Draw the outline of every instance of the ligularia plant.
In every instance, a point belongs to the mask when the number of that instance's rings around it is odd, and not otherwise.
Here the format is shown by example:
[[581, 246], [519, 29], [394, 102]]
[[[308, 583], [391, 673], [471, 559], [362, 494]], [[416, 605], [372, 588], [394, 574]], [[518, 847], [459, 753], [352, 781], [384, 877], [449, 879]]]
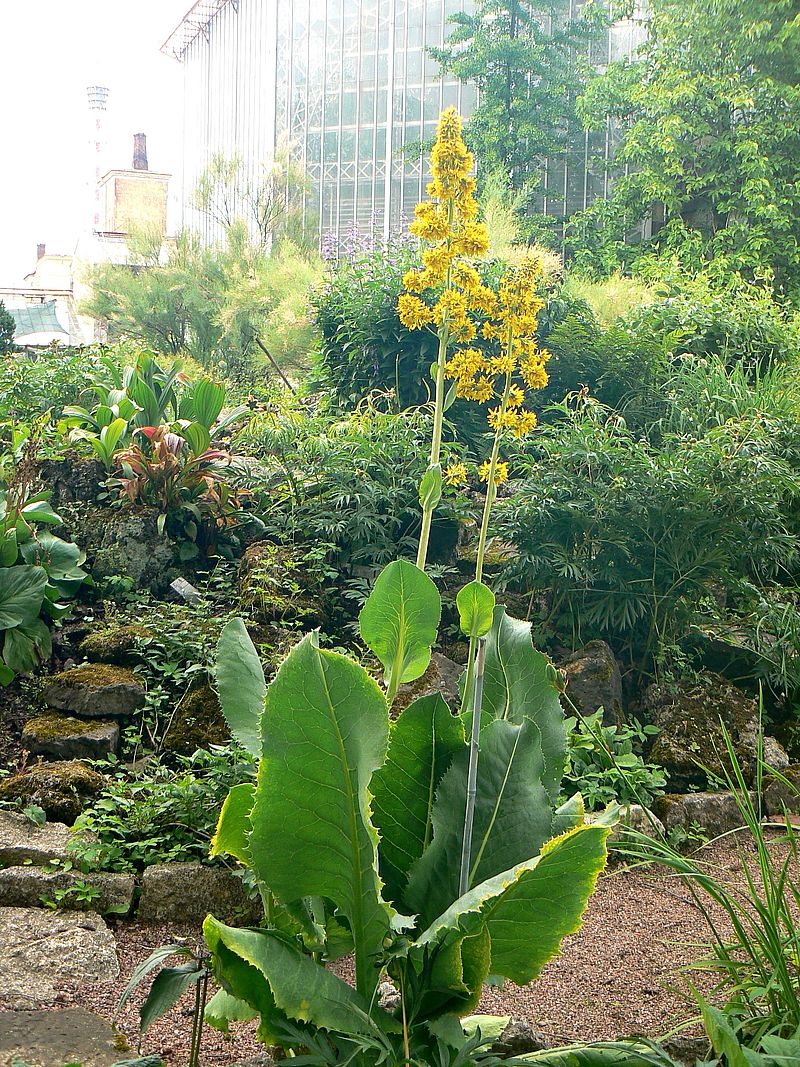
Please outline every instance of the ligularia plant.
[[[298, 1051], [303, 1064], [450, 1064], [470, 1055], [504, 1023], [471, 1016], [489, 974], [523, 984], [536, 978], [566, 936], [576, 930], [602, 867], [614, 811], [588, 826], [579, 795], [557, 808], [567, 744], [556, 670], [532, 644], [529, 624], [509, 618], [481, 579], [491, 505], [502, 470], [499, 454], [503, 435], [528, 432], [534, 416], [524, 411], [524, 388], [544, 385], [546, 356], [535, 345], [537, 265], [524, 263], [504, 279], [497, 295], [482, 285], [468, 258], [486, 252], [485, 230], [476, 220], [472, 158], [464, 147], [458, 115], [450, 108], [442, 116], [432, 162], [431, 202], [419, 206], [412, 230], [428, 242], [422, 271], [407, 274], [399, 309], [407, 325], [436, 325], [440, 341], [431, 463], [421, 485], [422, 531], [417, 563], [395, 560], [379, 576], [360, 616], [361, 637], [384, 666], [383, 688], [349, 656], [323, 649], [312, 632], [297, 644], [267, 687], [256, 652], [240, 619], [226, 625], [218, 646], [217, 681], [221, 703], [233, 735], [259, 762], [257, 781], [233, 787], [222, 809], [211, 852], [234, 856], [251, 870], [264, 901], [265, 923], [258, 929], [234, 929], [209, 915], [203, 927], [221, 989], [207, 1006], [206, 1017], [215, 1026], [258, 1017], [260, 1039]], [[460, 709], [451, 709], [440, 695], [418, 697], [391, 722], [390, 711], [400, 686], [425, 674], [437, 636], [441, 607], [438, 591], [424, 570], [431, 519], [443, 484], [439, 457], [447, 375], [461, 395], [499, 400], [489, 417], [496, 434], [490, 459], [476, 579], [459, 591], [456, 604], [470, 650]], [[354, 985], [336, 976], [325, 964], [347, 954], [354, 958]], [[382, 1005], [378, 986], [387, 976], [398, 990], [397, 1006]], [[494, 350], [467, 349], [477, 334], [476, 314]], [[422, 299], [427, 288], [434, 290], [434, 303]]]

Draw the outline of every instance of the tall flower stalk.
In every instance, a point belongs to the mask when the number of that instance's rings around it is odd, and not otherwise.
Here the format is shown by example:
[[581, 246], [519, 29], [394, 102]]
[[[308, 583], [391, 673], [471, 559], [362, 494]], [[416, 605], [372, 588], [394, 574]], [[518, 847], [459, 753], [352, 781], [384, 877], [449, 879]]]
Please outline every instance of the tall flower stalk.
[[[534, 412], [525, 408], [526, 389], [540, 389], [548, 382], [545, 365], [550, 353], [538, 346], [536, 335], [538, 314], [544, 304], [538, 292], [542, 274], [540, 261], [530, 256], [506, 273], [496, 293], [483, 283], [470, 258], [487, 254], [489, 242], [485, 226], [477, 221], [478, 205], [475, 199], [474, 159], [463, 141], [461, 119], [453, 107], [442, 112], [431, 157], [432, 180], [427, 187], [431, 199], [417, 205], [410, 231], [429, 244], [423, 253], [423, 270], [410, 270], [403, 278], [404, 291], [397, 301], [401, 322], [411, 330], [435, 327], [439, 342], [435, 376], [434, 420], [429, 465], [420, 485], [422, 517], [417, 566], [425, 570], [433, 513], [441, 497], [443, 481], [440, 459], [447, 379], [456, 396], [481, 402], [500, 401], [487, 415], [494, 434], [490, 458], [479, 468], [486, 490], [477, 551], [475, 578], [457, 597], [462, 627], [470, 642], [462, 712], [473, 714], [460, 874], [460, 892], [469, 885], [479, 751], [481, 703], [486, 635], [491, 626], [494, 596], [482, 583], [490, 519], [498, 485], [508, 479], [508, 463], [500, 458], [505, 435], [521, 438], [537, 426]], [[447, 481], [453, 485], [466, 467], [447, 471]]]
[[404, 290], [397, 302], [401, 322], [409, 329], [435, 328], [439, 341], [435, 375], [434, 421], [429, 465], [420, 487], [422, 517], [417, 566], [425, 570], [433, 513], [441, 497], [443, 479], [440, 462], [442, 434], [446, 395], [445, 388], [447, 356], [452, 345], [472, 341], [476, 335], [476, 325], [469, 313], [486, 309], [494, 294], [485, 286], [469, 260], [488, 251], [488, 236], [485, 226], [477, 220], [478, 206], [475, 196], [474, 159], [462, 139], [462, 121], [455, 108], [449, 107], [441, 114], [431, 155], [432, 180], [426, 188], [430, 199], [417, 205], [410, 230], [427, 245], [423, 253], [423, 269], [409, 271], [403, 278]]

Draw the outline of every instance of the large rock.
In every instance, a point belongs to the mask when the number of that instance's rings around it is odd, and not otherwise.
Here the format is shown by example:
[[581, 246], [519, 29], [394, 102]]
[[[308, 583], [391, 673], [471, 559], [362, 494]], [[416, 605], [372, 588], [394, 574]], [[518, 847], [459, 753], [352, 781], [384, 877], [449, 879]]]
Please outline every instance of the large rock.
[[491, 1051], [504, 1058], [518, 1056], [541, 1051], [547, 1049], [551, 1043], [543, 1033], [537, 1030], [525, 1020], [519, 1018], [511, 1017], [499, 1037], [491, 1046]]
[[619, 725], [624, 721], [621, 672], [613, 652], [605, 641], [593, 640], [569, 656], [562, 666], [567, 676], [567, 695], [585, 716], [603, 708], [603, 720], [605, 724]]
[[294, 545], [279, 545], [262, 539], [249, 545], [240, 561], [238, 586], [239, 600], [242, 608], [250, 618], [258, 622], [282, 624], [300, 622], [307, 629], [320, 624], [324, 620], [319, 596], [313, 590], [319, 591], [319, 582], [313, 582]]
[[65, 503], [96, 501], [100, 493], [107, 476], [102, 463], [96, 459], [75, 454], [40, 461], [38, 473], [41, 480], [50, 492], [52, 504], [57, 507]]
[[705, 673], [696, 682], [682, 682], [675, 686], [651, 685], [645, 693], [644, 705], [648, 718], [660, 731], [651, 748], [650, 759], [665, 768], [668, 773], [670, 787], [679, 790], [708, 787], [710, 781], [705, 768], [722, 781], [731, 768], [720, 722], [725, 724], [747, 781], [751, 781], [755, 769], [758, 735], [760, 727], [757, 701], [718, 675]]
[[128, 914], [132, 905], [135, 883], [132, 875], [105, 872], [83, 873], [54, 869], [50, 870], [34, 866], [16, 866], [0, 869], [0, 907], [37, 907], [58, 905], [72, 911], [96, 911], [101, 913]]
[[17, 801], [25, 805], [38, 805], [43, 809], [49, 819], [71, 825], [82, 811], [88, 806], [101, 791], [105, 783], [103, 776], [79, 761], [60, 761], [36, 765], [0, 781], [0, 800]]
[[229, 870], [195, 863], [173, 863], [148, 867], [144, 872], [138, 913], [139, 921], [152, 923], [175, 922], [199, 926], [209, 912], [226, 922], [242, 925], [259, 921], [262, 916], [261, 902], [249, 898], [241, 879]]
[[764, 805], [766, 812], [769, 816], [780, 816], [787, 812], [791, 814], [800, 814], [800, 765], [792, 765], [780, 770], [785, 781], [773, 776], [765, 779], [764, 786]]
[[223, 745], [230, 737], [230, 732], [222, 712], [217, 694], [211, 686], [207, 683], [190, 690], [181, 701], [177, 708], [163, 739], [163, 746], [170, 751], [191, 754], [200, 748], [206, 748], [210, 745]]
[[51, 707], [89, 717], [128, 717], [145, 703], [145, 691], [130, 668], [100, 663], [86, 663], [50, 677], [46, 682], [42, 692], [43, 700]]
[[453, 707], [459, 702], [459, 680], [464, 671], [464, 667], [438, 652], [433, 652], [428, 669], [420, 678], [413, 682], [400, 685], [392, 710], [392, 714], [398, 714], [414, 700], [420, 697], [439, 693]]
[[[0, 810], [0, 867], [28, 864], [42, 865], [52, 860], [65, 861], [71, 858], [70, 843], [74, 838], [68, 826], [58, 822], [47, 822], [40, 826], [33, 823], [23, 815], [7, 811]], [[80, 835], [81, 841], [95, 843], [99, 840], [91, 831], [83, 831]]]
[[56, 996], [55, 986], [67, 980], [103, 983], [112, 981], [120, 975], [114, 937], [103, 920], [97, 913], [60, 912], [37, 908], [0, 908], [0, 994], [9, 1001], [12, 1008], [32, 1008], [53, 1003]]
[[708, 837], [712, 838], [739, 828], [743, 825], [742, 816], [733, 793], [727, 791], [680, 794], [670, 794], [657, 799], [654, 803], [654, 811], [663, 824], [667, 833], [676, 828], [689, 830], [695, 827], [701, 828]]
[[0, 1067], [20, 1067], [21, 1063], [29, 1067], [57, 1067], [62, 1064], [77, 1063], [84, 1067], [111, 1067], [120, 1061], [119, 1039], [110, 1022], [80, 1006], [57, 1011], [49, 1010], [6, 1012], [0, 1013]]
[[60, 512], [74, 539], [86, 551], [93, 578], [120, 576], [131, 578], [136, 587], [160, 593], [166, 590], [177, 572], [175, 547], [166, 535], [158, 532], [158, 510], [138, 505], [127, 505], [117, 508], [84, 505], [78, 508], [66, 506]]
[[80, 643], [79, 648], [81, 655], [90, 661], [125, 666], [135, 666], [140, 660], [137, 651], [141, 640], [149, 636], [149, 632], [146, 627], [136, 624], [107, 627], [90, 632]]
[[55, 760], [90, 759], [99, 759], [118, 752], [120, 743], [120, 728], [118, 722], [109, 720], [95, 720], [88, 722], [74, 717], [54, 713], [35, 717], [24, 724], [21, 739], [21, 746], [33, 755]]

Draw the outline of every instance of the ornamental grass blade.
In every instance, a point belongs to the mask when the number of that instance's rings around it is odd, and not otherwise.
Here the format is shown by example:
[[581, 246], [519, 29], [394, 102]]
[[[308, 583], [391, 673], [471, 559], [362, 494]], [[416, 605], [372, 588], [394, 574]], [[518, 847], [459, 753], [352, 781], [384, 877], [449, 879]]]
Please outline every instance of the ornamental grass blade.
[[[541, 783], [542, 755], [537, 727], [529, 719], [518, 725], [496, 719], [486, 725], [481, 734], [481, 751], [477, 778], [469, 886], [473, 886], [535, 855], [551, 834], [552, 814], [549, 798]], [[426, 925], [459, 897], [459, 873], [463, 834], [469, 758], [468, 748], [464, 745], [440, 782], [432, 814], [434, 840], [410, 872], [405, 898], [406, 906], [416, 912]]]
[[376, 683], [363, 668], [345, 656], [319, 648], [315, 634], [310, 634], [291, 650], [268, 689], [262, 725], [263, 753], [260, 765], [249, 845], [256, 874], [280, 902], [289, 903], [304, 897], [320, 896], [332, 902], [348, 920], [354, 941], [357, 989], [369, 998], [377, 981], [377, 962], [391, 919], [391, 908], [381, 899], [377, 862], [378, 835], [371, 821], [369, 785], [372, 775], [385, 759], [389, 726], [386, 702]]
[[400, 908], [409, 871], [432, 841], [432, 815], [436, 793], [441, 779], [456, 754], [463, 750], [465, 744], [463, 723], [454, 715], [440, 694], [434, 694], [417, 699], [403, 710], [391, 728], [386, 763], [373, 775], [372, 784], [374, 821], [380, 835], [380, 872], [385, 888], [384, 895]]
[[421, 676], [427, 668], [431, 657], [431, 648], [436, 640], [441, 613], [441, 600], [435, 585], [427, 575], [413, 564], [405, 560], [397, 560], [386, 566], [379, 576], [360, 614], [359, 621], [361, 636], [369, 648], [377, 655], [384, 667], [387, 690], [392, 700], [400, 683], [413, 681]]
[[580, 928], [586, 905], [606, 860], [606, 840], [616, 816], [616, 810], [610, 810], [594, 824], [578, 827], [548, 842], [539, 855], [475, 886], [455, 902], [428, 927], [411, 949], [417, 955], [436, 946], [445, 946], [465, 933], [474, 932], [485, 924], [491, 939], [491, 972], [522, 985], [534, 980], [548, 961], [558, 952], [563, 939]]
[[227, 723], [235, 740], [256, 760], [261, 757], [261, 719], [263, 714], [266, 686], [261, 662], [242, 620], [238, 618], [230, 621], [222, 630], [218, 644], [215, 674], [221, 707]]
[[544, 762], [543, 783], [553, 804], [558, 796], [566, 755], [566, 734], [563, 711], [558, 694], [546, 677], [547, 657], [533, 647], [530, 624], [508, 617], [501, 605], [494, 611], [494, 621], [487, 640], [482, 712], [482, 718], [489, 717], [520, 723], [526, 719], [532, 720], [539, 729]]

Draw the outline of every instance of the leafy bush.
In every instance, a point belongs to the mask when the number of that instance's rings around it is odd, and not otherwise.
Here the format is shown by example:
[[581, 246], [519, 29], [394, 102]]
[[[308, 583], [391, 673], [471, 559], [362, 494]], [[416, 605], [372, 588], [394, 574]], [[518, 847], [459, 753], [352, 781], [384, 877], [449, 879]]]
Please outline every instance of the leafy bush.
[[615, 800], [621, 804], [649, 804], [665, 791], [666, 779], [662, 768], [644, 761], [641, 755], [642, 747], [657, 729], [651, 726], [643, 726], [634, 719], [620, 726], [603, 724], [602, 709], [592, 715], [567, 718], [566, 725], [568, 742], [566, 767], [564, 776], [565, 794], [580, 793], [589, 809], [604, 807]]
[[31, 355], [24, 351], [8, 356], [0, 363], [0, 420], [13, 420], [27, 423], [38, 415], [51, 410], [57, 418], [66, 404], [74, 403], [93, 387], [97, 375], [104, 372], [102, 351], [98, 348], [65, 348], [54, 346]]
[[[420, 523], [418, 485], [426, 467], [432, 417], [427, 408], [389, 415], [368, 404], [353, 414], [339, 418], [300, 406], [257, 416], [236, 436], [236, 447], [262, 459], [261, 469], [250, 467], [240, 480], [254, 495], [253, 511], [262, 518], [270, 537], [332, 547], [338, 565], [379, 567], [397, 556], [414, 556]], [[459, 506], [457, 495], [448, 494], [442, 503], [434, 531], [452, 545]], [[446, 448], [445, 462], [458, 456], [456, 448]]]
[[77, 545], [55, 536], [48, 528], [61, 525], [61, 518], [49, 505], [49, 491], [36, 491], [33, 481], [37, 439], [34, 434], [27, 440], [22, 460], [15, 465], [10, 463], [7, 479], [0, 477], [0, 642], [2, 646], [0, 665], [0, 685], [6, 685], [19, 673], [27, 673], [48, 657], [51, 651], [50, 624], [68, 613], [68, 607], [63, 601], [72, 597], [88, 576], [81, 566], [86, 557]]
[[[173, 756], [168, 760], [151, 757], [143, 771], [133, 775], [118, 764], [103, 768], [114, 771], [101, 794], [80, 816], [74, 827], [75, 837], [70, 850], [87, 866], [111, 870], [141, 869], [156, 863], [205, 860], [221, 803], [232, 786], [252, 779], [255, 767], [245, 752], [233, 746], [212, 746], [212, 751], [199, 750], [191, 756]], [[80, 830], [91, 830], [99, 837], [99, 845], [82, 841]]]
[[769, 429], [759, 419], [732, 420], [698, 435], [667, 433], [657, 445], [635, 435], [621, 418], [595, 402], [574, 398], [557, 409], [562, 420], [543, 429], [518, 461], [523, 476], [513, 495], [498, 506], [497, 531], [519, 548], [519, 556], [504, 567], [505, 579], [528, 590], [542, 591], [549, 603], [549, 621], [578, 645], [593, 636], [609, 636], [645, 667], [651, 667], [660, 647], [670, 647], [682, 635], [689, 620], [723, 588], [734, 588], [743, 575], [759, 582], [790, 576], [797, 563], [797, 507], [800, 479], [797, 468], [780, 453]]
[[591, 308], [602, 326], [608, 327], [618, 319], [640, 307], [652, 303], [656, 298], [656, 292], [641, 280], [624, 275], [618, 270], [607, 277], [598, 281], [581, 275], [576, 272], [568, 274], [564, 283], [564, 291], [571, 296], [585, 301]]

